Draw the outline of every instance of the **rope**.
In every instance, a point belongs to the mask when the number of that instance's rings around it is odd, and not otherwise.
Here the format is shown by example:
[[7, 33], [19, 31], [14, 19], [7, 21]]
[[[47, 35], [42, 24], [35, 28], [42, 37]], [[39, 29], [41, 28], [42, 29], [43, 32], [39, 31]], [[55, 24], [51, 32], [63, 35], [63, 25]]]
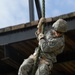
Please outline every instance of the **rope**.
[[[42, 17], [46, 18], [45, 17], [45, 0], [42, 0]], [[42, 33], [44, 33], [44, 23], [42, 26]]]
[[42, 17], [45, 17], [45, 0], [42, 0]]
[[[38, 65], [40, 53], [41, 49], [39, 45], [38, 46], [38, 53], [35, 61], [34, 62], [33, 71], [32, 69], [32, 74], [30, 75], [35, 75], [36, 70]], [[45, 0], [42, 0], [42, 17], [46, 18], [45, 17]], [[42, 33], [44, 33], [44, 23], [42, 26]]]

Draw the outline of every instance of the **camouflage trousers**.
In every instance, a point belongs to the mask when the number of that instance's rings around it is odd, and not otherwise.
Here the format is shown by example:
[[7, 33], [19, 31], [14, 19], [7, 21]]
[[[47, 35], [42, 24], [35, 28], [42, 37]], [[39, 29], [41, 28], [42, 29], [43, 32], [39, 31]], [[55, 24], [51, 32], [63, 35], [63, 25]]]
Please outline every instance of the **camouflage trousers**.
[[[50, 75], [50, 72], [53, 66], [52, 61], [49, 61], [51, 60], [44, 62], [46, 61], [41, 59], [37, 69], [35, 75]], [[27, 60], [26, 58], [20, 67], [18, 73], [18, 75], [31, 75], [29, 73], [31, 70], [33, 66], [34, 62], [34, 60], [29, 58]]]

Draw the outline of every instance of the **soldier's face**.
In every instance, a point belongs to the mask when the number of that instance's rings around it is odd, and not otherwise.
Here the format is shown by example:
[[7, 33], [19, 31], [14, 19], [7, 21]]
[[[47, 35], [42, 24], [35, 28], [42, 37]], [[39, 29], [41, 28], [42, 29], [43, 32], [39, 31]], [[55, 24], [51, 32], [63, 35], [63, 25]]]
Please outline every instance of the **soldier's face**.
[[56, 31], [55, 32], [55, 36], [58, 37], [62, 36], [62, 33], [60, 33]]

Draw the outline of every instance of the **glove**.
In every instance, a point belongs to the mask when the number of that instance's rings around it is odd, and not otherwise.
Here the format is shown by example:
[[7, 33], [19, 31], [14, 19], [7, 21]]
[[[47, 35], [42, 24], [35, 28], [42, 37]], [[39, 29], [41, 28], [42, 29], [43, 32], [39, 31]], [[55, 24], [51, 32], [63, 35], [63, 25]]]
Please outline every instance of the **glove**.
[[37, 30], [35, 33], [36, 37], [38, 37], [38, 36], [41, 32], [41, 30]]
[[40, 33], [38, 36], [38, 40], [42, 39], [43, 37], [44, 39], [44, 34]]
[[31, 59], [36, 60], [36, 55], [32, 54], [28, 57]]
[[43, 23], [44, 23], [46, 19], [43, 17], [42, 17], [39, 22], [37, 28], [40, 28], [42, 24]]
[[39, 35], [38, 29], [35, 33], [36, 37]]
[[38, 53], [39, 47], [36, 47], [34, 52], [33, 55], [37, 55]]

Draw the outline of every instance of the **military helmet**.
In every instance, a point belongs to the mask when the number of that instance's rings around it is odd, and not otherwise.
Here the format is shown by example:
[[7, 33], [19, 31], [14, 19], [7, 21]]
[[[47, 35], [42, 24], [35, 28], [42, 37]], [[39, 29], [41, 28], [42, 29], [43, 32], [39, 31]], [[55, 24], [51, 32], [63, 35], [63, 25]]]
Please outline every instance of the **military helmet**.
[[61, 32], [66, 32], [67, 30], [67, 22], [66, 21], [62, 19], [58, 19], [54, 24], [53, 22], [52, 28], [53, 26], [54, 30]]

